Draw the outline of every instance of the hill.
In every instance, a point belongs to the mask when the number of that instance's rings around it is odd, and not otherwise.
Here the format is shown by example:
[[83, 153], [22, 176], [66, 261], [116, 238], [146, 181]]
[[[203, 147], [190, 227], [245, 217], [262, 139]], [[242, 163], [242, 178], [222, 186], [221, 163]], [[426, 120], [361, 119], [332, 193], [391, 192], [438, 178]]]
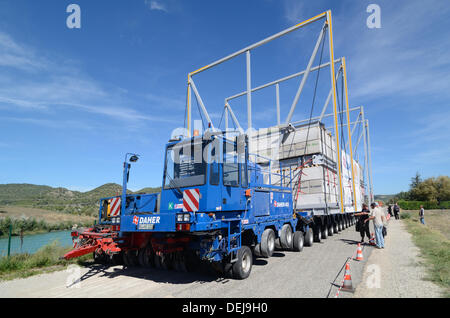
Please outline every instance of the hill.
[[[100, 198], [114, 196], [122, 193], [122, 186], [112, 183], [108, 183], [89, 191], [83, 192], [70, 190], [62, 187], [55, 188], [43, 185], [23, 184], [0, 184], [0, 205], [7, 206], [18, 206], [43, 209], [52, 211], [69, 213], [93, 215], [97, 213], [99, 200]], [[148, 187], [135, 192], [127, 191], [129, 193], [150, 193], [159, 192], [161, 188], [154, 188]]]
[[382, 201], [386, 203], [387, 202], [395, 197], [397, 195], [391, 194], [393, 195], [374, 195], [375, 202], [376, 201]]

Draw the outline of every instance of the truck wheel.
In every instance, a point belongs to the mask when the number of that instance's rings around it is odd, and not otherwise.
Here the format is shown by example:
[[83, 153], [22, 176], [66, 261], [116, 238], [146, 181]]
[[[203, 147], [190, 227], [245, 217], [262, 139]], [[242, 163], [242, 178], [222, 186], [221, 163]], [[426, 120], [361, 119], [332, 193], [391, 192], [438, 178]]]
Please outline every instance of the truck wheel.
[[324, 226], [323, 230], [322, 231], [322, 239], [327, 239], [328, 235], [328, 226]]
[[150, 268], [153, 267], [153, 251], [151, 247], [150, 246], [146, 246], [146, 247], [140, 249], [139, 252], [138, 258], [139, 260], [139, 265], [146, 268]]
[[99, 254], [98, 254], [95, 252], [93, 252], [93, 255], [94, 261], [96, 264], [100, 264], [104, 265], [107, 264], [107, 258], [106, 254], [102, 252]]
[[333, 223], [333, 232], [334, 234], [338, 234], [339, 230], [339, 227], [338, 223], [334, 222], [336, 223]]
[[313, 244], [313, 232], [311, 228], [308, 228], [308, 229], [304, 236], [304, 242], [305, 240], [304, 245], [307, 246], [312, 246]]
[[129, 250], [123, 253], [123, 258], [124, 266], [128, 267], [132, 267], [137, 265], [138, 262], [136, 252], [135, 250]]
[[112, 258], [112, 262], [114, 266], [121, 265], [123, 265], [123, 252], [121, 252], [117, 254], [113, 254]]
[[246, 279], [250, 274], [252, 267], [253, 257], [251, 251], [251, 249], [247, 246], [242, 246], [239, 250], [237, 254], [237, 260], [233, 265], [233, 274], [234, 278], [239, 279]]
[[333, 225], [330, 225], [328, 228], [328, 236], [333, 236], [334, 232], [334, 228]]
[[304, 237], [303, 232], [299, 231], [295, 231], [293, 235], [293, 250], [297, 252], [301, 252], [303, 250], [304, 242]]
[[321, 231], [321, 227], [320, 225], [316, 225], [315, 227], [315, 231], [313, 231], [314, 237], [314, 242], [316, 242], [320, 243], [322, 238]]
[[263, 231], [260, 246], [261, 244], [261, 252], [262, 256], [267, 258], [272, 256], [273, 253], [275, 248], [275, 234], [273, 230], [269, 228], [268, 228]]
[[253, 252], [256, 257], [260, 257], [262, 256], [261, 249], [261, 244], [259, 243], [255, 245]]
[[343, 230], [342, 221], [339, 220], [338, 223], [338, 231], [341, 232]]
[[282, 249], [291, 250], [293, 246], [293, 235], [291, 226], [288, 224], [284, 224], [281, 229], [280, 241]]

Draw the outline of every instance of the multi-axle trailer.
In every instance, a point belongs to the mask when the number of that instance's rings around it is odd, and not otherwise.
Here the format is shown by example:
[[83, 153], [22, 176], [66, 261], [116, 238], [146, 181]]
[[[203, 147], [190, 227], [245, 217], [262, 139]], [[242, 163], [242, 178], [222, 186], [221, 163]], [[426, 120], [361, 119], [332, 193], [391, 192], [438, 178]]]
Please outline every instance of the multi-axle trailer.
[[[82, 231], [73, 231], [74, 249], [63, 257], [67, 259], [90, 253], [99, 261], [110, 261], [127, 266], [139, 265], [144, 267], [171, 268], [181, 271], [197, 268], [199, 263], [207, 264], [226, 275], [241, 279], [249, 277], [254, 257], [270, 257], [278, 249], [298, 251], [342, 230], [354, 223], [354, 212], [359, 211], [363, 201], [372, 201], [368, 128], [362, 107], [354, 109], [359, 111], [356, 121], [351, 123], [347, 97], [340, 105], [336, 95], [336, 82], [340, 75], [346, 88], [345, 58], [334, 60], [331, 27], [331, 12], [328, 11], [193, 72], [188, 75], [187, 128], [184, 135], [173, 137], [165, 147], [163, 180], [161, 192], [150, 194], [127, 194], [127, 185], [131, 163], [137, 161], [138, 155], [127, 154], [123, 164], [123, 195], [100, 200], [98, 225]], [[255, 88], [250, 85], [250, 50], [322, 18], [325, 22], [306, 70]], [[226, 129], [215, 128], [192, 78], [194, 75], [244, 53], [246, 54], [247, 68], [247, 91], [225, 99]], [[230, 105], [231, 100], [240, 96], [247, 96], [248, 128], [252, 128], [251, 115], [251, 92], [274, 85], [277, 90], [277, 125], [267, 129], [243, 131]], [[310, 72], [326, 67], [330, 67], [332, 84], [329, 96], [319, 117], [309, 119], [307, 123], [290, 121], [306, 80]], [[284, 81], [303, 76], [285, 125], [280, 123], [278, 85]], [[191, 129], [191, 89], [194, 93], [209, 125], [205, 133]], [[325, 34], [329, 36], [330, 62], [312, 67], [318, 48], [324, 42]], [[333, 96], [334, 133], [325, 126], [326, 110]], [[364, 168], [353, 158], [362, 136], [364, 141]], [[352, 148], [351, 138], [357, 125], [364, 127], [356, 146]], [[347, 126], [348, 144], [342, 141], [343, 126]], [[238, 129], [228, 130], [229, 114]], [[347, 123], [339, 125], [339, 115], [347, 114]], [[341, 63], [339, 70], [335, 74], [335, 63]]]

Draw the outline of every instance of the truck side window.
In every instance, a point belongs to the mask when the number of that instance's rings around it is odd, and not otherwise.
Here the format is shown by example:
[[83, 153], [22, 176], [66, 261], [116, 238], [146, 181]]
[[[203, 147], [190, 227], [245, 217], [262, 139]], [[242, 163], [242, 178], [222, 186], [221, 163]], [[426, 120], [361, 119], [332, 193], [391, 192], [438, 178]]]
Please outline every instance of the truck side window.
[[218, 185], [219, 183], [219, 166], [217, 162], [212, 162], [210, 165], [210, 184], [213, 185]]
[[248, 186], [247, 171], [246, 167], [247, 167], [246, 163], [242, 163], [240, 164], [241, 168], [241, 185], [243, 188], [247, 188]]
[[239, 186], [239, 167], [237, 150], [235, 144], [231, 143], [225, 141], [224, 143], [223, 174], [223, 184], [227, 186]]

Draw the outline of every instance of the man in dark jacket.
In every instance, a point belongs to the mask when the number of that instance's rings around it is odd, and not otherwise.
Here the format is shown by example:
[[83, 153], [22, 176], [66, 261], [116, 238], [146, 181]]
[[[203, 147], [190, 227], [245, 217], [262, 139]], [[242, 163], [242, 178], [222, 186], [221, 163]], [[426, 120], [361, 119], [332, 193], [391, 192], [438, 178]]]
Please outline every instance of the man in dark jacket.
[[369, 216], [370, 210], [369, 210], [367, 205], [363, 203], [362, 207], [362, 211], [353, 215], [358, 216], [359, 216], [359, 221], [358, 219], [359, 224], [359, 228], [361, 237], [361, 244], [362, 242], [363, 244], [365, 235], [366, 235], [369, 240], [370, 240], [369, 222], [364, 222]]
[[396, 221], [397, 220], [399, 219], [399, 215], [400, 209], [397, 202], [394, 206], [393, 209]]

